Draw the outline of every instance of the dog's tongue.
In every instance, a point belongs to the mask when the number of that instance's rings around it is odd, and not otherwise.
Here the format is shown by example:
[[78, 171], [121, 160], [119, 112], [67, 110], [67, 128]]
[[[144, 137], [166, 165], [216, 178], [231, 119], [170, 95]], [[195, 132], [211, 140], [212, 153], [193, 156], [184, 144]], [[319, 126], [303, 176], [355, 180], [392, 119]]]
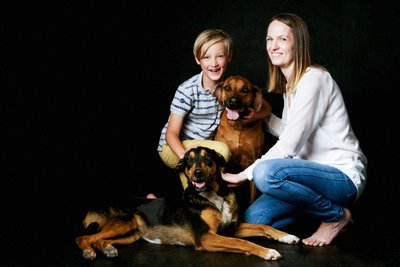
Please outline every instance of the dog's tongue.
[[238, 110], [230, 109], [226, 108], [227, 112], [227, 118], [230, 120], [237, 120], [239, 118], [240, 114], [239, 115], [240, 110]]
[[192, 180], [192, 184], [197, 188], [203, 188], [205, 186], [205, 182], [200, 182], [202, 183], [193, 182]]

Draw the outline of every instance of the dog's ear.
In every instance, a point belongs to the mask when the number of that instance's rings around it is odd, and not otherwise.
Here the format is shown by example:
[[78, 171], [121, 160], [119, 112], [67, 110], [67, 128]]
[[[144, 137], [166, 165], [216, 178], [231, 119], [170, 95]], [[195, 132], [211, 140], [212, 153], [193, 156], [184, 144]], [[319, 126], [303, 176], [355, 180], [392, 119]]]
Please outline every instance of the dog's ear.
[[213, 159], [219, 168], [225, 167], [227, 163], [224, 157], [219, 153], [213, 149], [207, 148], [206, 148], [210, 154], [211, 154]]
[[261, 110], [263, 97], [262, 92], [262, 91], [258, 86], [254, 85], [252, 85], [253, 91], [252, 89], [254, 96], [254, 101], [253, 105], [255, 112], [257, 112]]
[[185, 153], [185, 156], [179, 160], [175, 168], [174, 169], [175, 172], [179, 173], [184, 171], [185, 169], [186, 164], [187, 162], [187, 158]]
[[179, 159], [179, 160], [174, 170], [179, 173], [184, 171], [188, 163], [188, 162], [190, 151], [194, 150], [192, 149], [194, 148], [187, 150], [184, 155], [183, 158]]
[[221, 90], [224, 83], [225, 82], [221, 82], [216, 85], [214, 87], [212, 91], [214, 97], [216, 97], [219, 101], [221, 94]]

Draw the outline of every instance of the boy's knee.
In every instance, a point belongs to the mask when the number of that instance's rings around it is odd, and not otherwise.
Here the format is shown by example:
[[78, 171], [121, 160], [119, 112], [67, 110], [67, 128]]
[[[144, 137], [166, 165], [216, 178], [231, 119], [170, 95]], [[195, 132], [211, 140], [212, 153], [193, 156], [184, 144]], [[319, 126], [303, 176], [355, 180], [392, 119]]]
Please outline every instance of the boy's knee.
[[231, 152], [228, 145], [224, 143], [221, 143], [221, 148], [219, 153], [225, 158], [226, 162], [228, 162], [230, 160], [231, 156]]

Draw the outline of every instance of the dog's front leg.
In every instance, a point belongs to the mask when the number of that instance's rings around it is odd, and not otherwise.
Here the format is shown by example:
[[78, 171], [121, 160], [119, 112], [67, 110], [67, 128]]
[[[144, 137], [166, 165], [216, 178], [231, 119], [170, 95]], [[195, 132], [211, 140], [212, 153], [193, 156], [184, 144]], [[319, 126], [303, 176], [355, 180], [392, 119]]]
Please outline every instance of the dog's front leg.
[[201, 247], [196, 247], [196, 250], [204, 250], [214, 252], [219, 252], [242, 253], [248, 255], [253, 255], [257, 256], [266, 260], [277, 260], [282, 257], [279, 252], [273, 249], [263, 247], [259, 245], [249, 241], [242, 239], [222, 236], [214, 233], [208, 233], [201, 237]]
[[289, 234], [283, 231], [279, 230], [267, 225], [257, 224], [255, 224], [241, 223], [235, 233], [235, 236], [241, 238], [257, 236], [262, 236], [266, 237], [270, 239], [276, 240], [283, 243], [291, 244], [295, 244], [299, 243], [300, 239], [297, 236]]

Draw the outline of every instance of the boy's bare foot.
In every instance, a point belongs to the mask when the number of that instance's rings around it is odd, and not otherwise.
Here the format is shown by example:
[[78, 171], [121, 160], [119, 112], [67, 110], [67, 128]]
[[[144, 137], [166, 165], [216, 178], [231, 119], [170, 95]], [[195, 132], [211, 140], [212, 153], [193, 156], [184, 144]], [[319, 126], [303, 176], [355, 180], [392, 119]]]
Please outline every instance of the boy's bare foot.
[[145, 197], [148, 199], [153, 199], [157, 198], [154, 194], [150, 193]]
[[344, 209], [344, 213], [342, 218], [337, 222], [325, 223], [327, 222], [322, 222], [316, 232], [314, 232], [312, 236], [304, 239], [302, 241], [305, 245], [314, 246], [322, 246], [329, 245], [332, 241], [343, 229], [348, 223], [352, 221], [351, 211], [346, 208], [342, 208]]

